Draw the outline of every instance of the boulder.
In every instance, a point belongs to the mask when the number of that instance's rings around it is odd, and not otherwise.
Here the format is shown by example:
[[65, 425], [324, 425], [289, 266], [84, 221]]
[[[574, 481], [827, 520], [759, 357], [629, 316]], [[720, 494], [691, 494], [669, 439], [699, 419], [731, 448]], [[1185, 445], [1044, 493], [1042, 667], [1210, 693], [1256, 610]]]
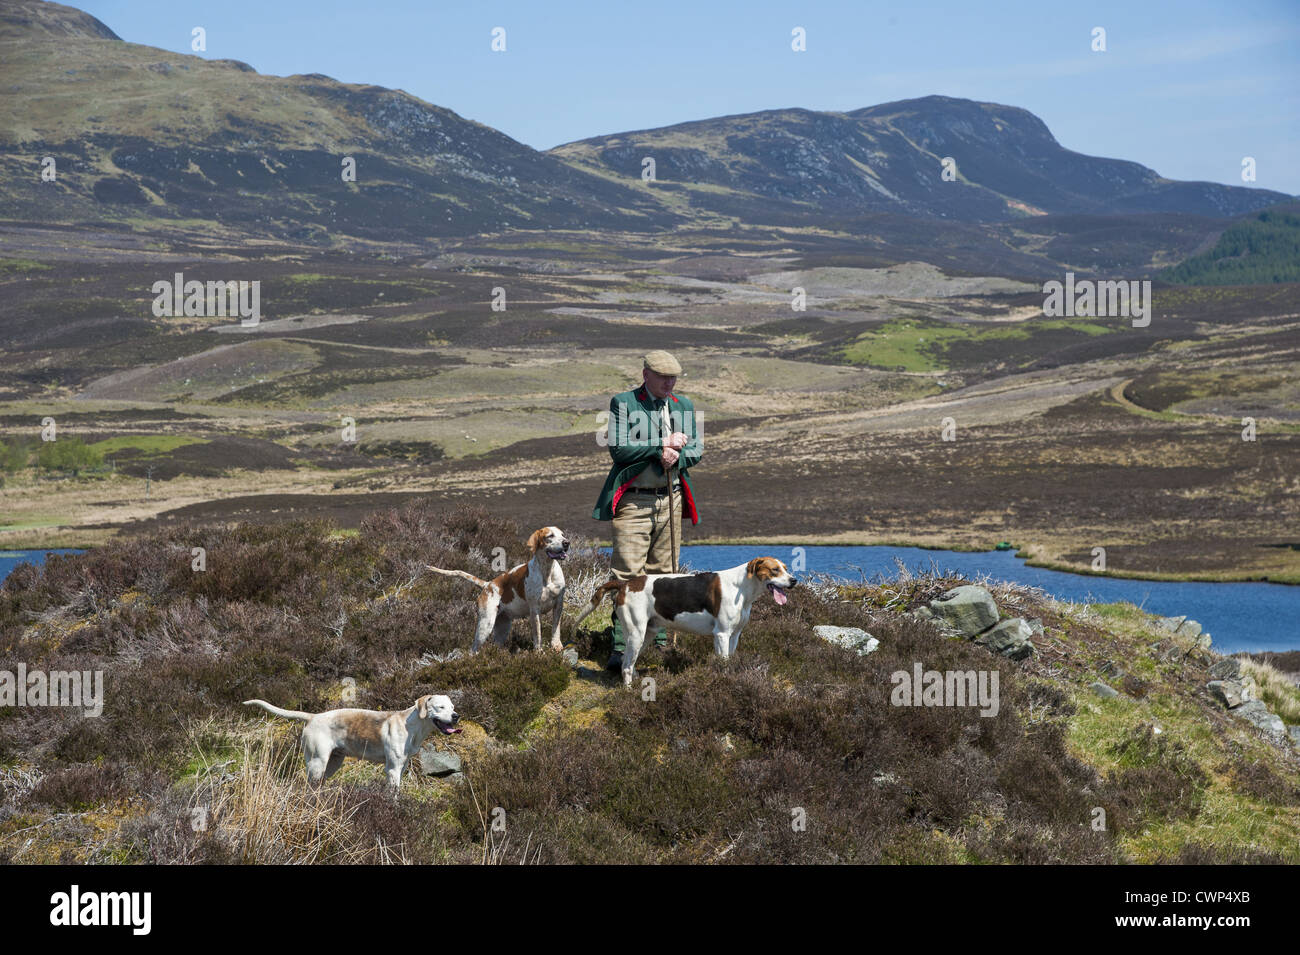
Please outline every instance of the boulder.
[[1300, 726], [1289, 726], [1287, 729], [1293, 744], [1300, 749]]
[[462, 762], [460, 757], [453, 752], [439, 749], [431, 743], [424, 746], [419, 753], [422, 773], [427, 776], [442, 777], [447, 777], [462, 771]]
[[1035, 653], [1035, 648], [1031, 640], [1033, 632], [1026, 621], [1021, 618], [1014, 618], [998, 624], [976, 638], [975, 642], [986, 647], [992, 651], [1014, 660], [1021, 660]]
[[952, 589], [929, 603], [930, 609], [948, 627], [967, 637], [974, 637], [998, 622], [998, 609], [990, 593], [984, 588], [972, 585], [965, 585]]
[[1202, 631], [1201, 625], [1197, 622], [1189, 619], [1185, 615], [1158, 618], [1157, 623], [1164, 629], [1175, 634], [1187, 637], [1197, 637]]
[[1236, 680], [1216, 680], [1208, 683], [1207, 688], [1211, 695], [1228, 709], [1233, 709], [1253, 700], [1255, 696], [1253, 683], [1246, 683]]
[[879, 641], [867, 632], [858, 628], [844, 627], [828, 625], [816, 625], [813, 629], [814, 634], [823, 640], [837, 645], [863, 656], [875, 651], [879, 646]]
[[1249, 722], [1270, 736], [1279, 739], [1285, 739], [1288, 735], [1284, 722], [1272, 712], [1268, 708], [1262, 701], [1254, 700], [1245, 703], [1232, 710], [1233, 714]]
[[1210, 666], [1209, 673], [1217, 680], [1237, 680], [1241, 674], [1241, 665], [1239, 660], [1235, 658], [1223, 658]]
[[1090, 689], [1098, 696], [1104, 698], [1115, 698], [1119, 696], [1119, 692], [1113, 688], [1102, 682], [1098, 681], [1090, 684]]

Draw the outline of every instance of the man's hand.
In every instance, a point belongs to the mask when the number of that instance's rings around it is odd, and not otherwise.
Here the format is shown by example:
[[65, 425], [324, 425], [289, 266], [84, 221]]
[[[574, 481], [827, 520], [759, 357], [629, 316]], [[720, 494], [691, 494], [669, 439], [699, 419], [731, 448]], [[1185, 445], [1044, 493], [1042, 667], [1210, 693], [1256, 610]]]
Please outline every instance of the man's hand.
[[679, 451], [689, 443], [689, 438], [685, 433], [679, 432], [672, 432], [665, 441], [665, 447]]
[[662, 463], [665, 469], [673, 467], [679, 459], [679, 453], [675, 448], [668, 446], [664, 446], [661, 457]]

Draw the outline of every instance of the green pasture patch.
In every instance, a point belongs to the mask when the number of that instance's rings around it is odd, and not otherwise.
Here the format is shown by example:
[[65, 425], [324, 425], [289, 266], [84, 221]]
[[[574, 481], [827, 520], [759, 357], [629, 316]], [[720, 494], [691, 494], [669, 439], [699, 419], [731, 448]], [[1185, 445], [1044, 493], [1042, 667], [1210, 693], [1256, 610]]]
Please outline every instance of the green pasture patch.
[[119, 436], [93, 443], [90, 447], [106, 454], [127, 449], [134, 449], [150, 455], [166, 453], [183, 446], [204, 442], [208, 439], [176, 434], [143, 434]]
[[1047, 349], [1047, 337], [1053, 338], [1052, 347], [1060, 347], [1061, 339], [1083, 339], [1112, 332], [1119, 328], [1084, 319], [1048, 319], [1009, 323], [952, 324], [914, 317], [901, 317], [873, 327], [842, 347], [839, 355], [851, 364], [916, 373], [938, 372], [1002, 359], [1014, 363], [1033, 357], [1038, 344]]

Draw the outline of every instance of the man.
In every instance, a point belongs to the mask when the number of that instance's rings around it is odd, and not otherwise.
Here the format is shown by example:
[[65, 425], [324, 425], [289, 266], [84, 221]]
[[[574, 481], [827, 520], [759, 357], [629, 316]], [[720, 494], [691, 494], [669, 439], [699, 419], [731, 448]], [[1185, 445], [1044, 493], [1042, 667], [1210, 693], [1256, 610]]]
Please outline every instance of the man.
[[[610, 402], [607, 445], [613, 462], [592, 515], [594, 519], [613, 521], [612, 573], [619, 579], [653, 573], [672, 573], [679, 555], [683, 506], [693, 525], [699, 522], [687, 471], [702, 459], [701, 429], [691, 400], [673, 393], [682, 366], [669, 352], [658, 350], [643, 357], [642, 384], [637, 389], [615, 395]], [[613, 630], [613, 652], [606, 666], [610, 669], [620, 669], [624, 642], [621, 626], [616, 619]], [[664, 646], [668, 637], [662, 627], [655, 635], [657, 645]]]

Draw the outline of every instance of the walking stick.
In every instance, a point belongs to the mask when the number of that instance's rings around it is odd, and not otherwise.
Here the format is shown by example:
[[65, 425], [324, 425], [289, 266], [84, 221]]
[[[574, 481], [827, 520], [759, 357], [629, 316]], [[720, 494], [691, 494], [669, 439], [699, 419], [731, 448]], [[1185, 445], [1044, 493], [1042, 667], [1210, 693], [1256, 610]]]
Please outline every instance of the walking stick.
[[[675, 525], [675, 506], [673, 484], [673, 476], [676, 466], [665, 468], [666, 484], [669, 509], [669, 515], [671, 558], [671, 567], [674, 574], [678, 572], [677, 557], [677, 545]], [[668, 433], [671, 434], [671, 419], [666, 405], [663, 410], [663, 426], [668, 429]]]
[[673, 573], [678, 573], [677, 552], [677, 543], [675, 525], [675, 508], [673, 484], [673, 475], [676, 470], [676, 466], [666, 469], [670, 522], [670, 544], [672, 552], [672, 559], [671, 564]]
[[[672, 573], [678, 573], [678, 565], [675, 510], [673, 479], [676, 466], [665, 468], [666, 482], [669, 510], [671, 565]], [[671, 419], [666, 405], [663, 409], [663, 423], [671, 435]], [[677, 644], [677, 630], [672, 630], [671, 635], [672, 645], [675, 650]]]

